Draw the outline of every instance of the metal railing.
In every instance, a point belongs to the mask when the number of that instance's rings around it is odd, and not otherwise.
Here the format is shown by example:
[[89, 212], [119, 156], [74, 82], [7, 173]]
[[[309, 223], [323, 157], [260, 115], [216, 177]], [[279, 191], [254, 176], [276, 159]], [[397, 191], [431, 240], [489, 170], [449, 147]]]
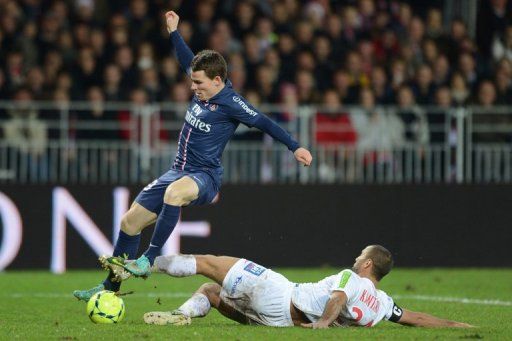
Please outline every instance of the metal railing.
[[[390, 106], [367, 109], [358, 106], [337, 108], [314, 106], [292, 106], [260, 105], [261, 111], [267, 113], [294, 136], [301, 144], [311, 150], [315, 161], [310, 168], [300, 167], [286, 148], [258, 131], [241, 126], [233, 139], [227, 146], [223, 156], [224, 183], [359, 183], [364, 184], [411, 183], [509, 183], [512, 177], [512, 107], [482, 107], [451, 108], [425, 107], [398, 108]], [[71, 183], [92, 184], [96, 183], [123, 184], [148, 182], [168, 169], [176, 153], [176, 140], [182, 125], [186, 104], [163, 103], [139, 106], [128, 103], [99, 103], [77, 102], [62, 104], [51, 102], [32, 102], [28, 103], [0, 102], [0, 120], [2, 135], [0, 142], [0, 182], [23, 183]]]

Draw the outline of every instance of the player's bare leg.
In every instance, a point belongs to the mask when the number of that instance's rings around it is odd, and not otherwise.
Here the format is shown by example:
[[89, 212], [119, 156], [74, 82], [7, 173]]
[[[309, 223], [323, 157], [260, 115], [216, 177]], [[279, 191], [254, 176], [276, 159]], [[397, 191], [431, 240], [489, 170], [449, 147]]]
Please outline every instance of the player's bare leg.
[[164, 204], [161, 212], [158, 217], [149, 248], [145, 251], [143, 255], [134, 262], [126, 264], [124, 267], [130, 273], [138, 277], [148, 277], [151, 273], [151, 267], [156, 257], [172, 232], [178, 220], [179, 216], [180, 208], [189, 204], [194, 200], [198, 198], [199, 192], [199, 188], [196, 182], [190, 176], [185, 176], [171, 183], [166, 189], [163, 200]]
[[151, 312], [145, 313], [143, 318], [146, 324], [165, 325], [187, 325], [191, 324], [191, 318], [202, 317], [207, 315], [212, 307], [218, 310], [221, 314], [230, 319], [243, 324], [247, 324], [247, 318], [242, 314], [222, 301], [220, 297], [221, 287], [218, 283], [205, 283], [181, 306], [177, 309], [173, 311], [163, 312]]
[[220, 285], [222, 285], [224, 278], [233, 265], [239, 260], [239, 258], [226, 256], [202, 255], [168, 255], [166, 256], [160, 256], [156, 258], [153, 268], [156, 271], [163, 272], [175, 277], [184, 277], [199, 274], [203, 275], [211, 279]]

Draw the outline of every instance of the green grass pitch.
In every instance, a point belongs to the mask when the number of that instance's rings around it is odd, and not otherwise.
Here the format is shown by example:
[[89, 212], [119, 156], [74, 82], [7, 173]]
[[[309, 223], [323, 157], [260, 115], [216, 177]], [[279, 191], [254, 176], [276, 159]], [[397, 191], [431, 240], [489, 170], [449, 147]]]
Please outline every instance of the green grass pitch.
[[[170, 310], [179, 306], [199, 285], [208, 280], [200, 276], [179, 279], [157, 274], [147, 280], [131, 279], [124, 284], [123, 291], [135, 291], [124, 298], [127, 309], [125, 319], [118, 325], [96, 325], [90, 322], [85, 312], [85, 303], [77, 301], [71, 294], [74, 289], [91, 287], [99, 282], [106, 273], [98, 271], [72, 271], [62, 275], [52, 275], [47, 272], [25, 271], [10, 271], [0, 274], [0, 340], [20, 339], [84, 340], [180, 339], [191, 340], [266, 340], [385, 339], [488, 339], [497, 340], [512, 339], [512, 269], [396, 269], [381, 282], [381, 288], [391, 295], [400, 306], [414, 310], [428, 312], [438, 316], [470, 323], [479, 327], [471, 329], [430, 329], [410, 328], [383, 321], [374, 328], [334, 328], [326, 330], [308, 330], [300, 328], [276, 328], [253, 326], [243, 326], [224, 318], [214, 310], [207, 317], [193, 320], [192, 326], [178, 327], [145, 325], [142, 320], [142, 314], [147, 311], [158, 310]], [[329, 268], [315, 269], [277, 269], [291, 280], [299, 282], [315, 281], [340, 270]]]

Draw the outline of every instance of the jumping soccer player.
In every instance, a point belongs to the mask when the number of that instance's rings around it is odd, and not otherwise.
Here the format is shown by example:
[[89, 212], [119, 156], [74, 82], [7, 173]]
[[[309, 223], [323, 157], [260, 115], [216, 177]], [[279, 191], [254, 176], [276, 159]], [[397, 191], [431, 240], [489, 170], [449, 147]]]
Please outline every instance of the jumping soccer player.
[[157, 257], [153, 267], [174, 277], [181, 277], [201, 274], [217, 282], [203, 284], [187, 301], [176, 310], [167, 312], [149, 312], [144, 315], [144, 320], [147, 324], [170, 325], [189, 325], [192, 318], [206, 316], [212, 307], [216, 308], [222, 315], [239, 323], [280, 327], [299, 326], [316, 329], [338, 326], [374, 326], [383, 319], [405, 325], [423, 327], [473, 327], [469, 324], [442, 319], [423, 313], [402, 309], [384, 291], [377, 289], [380, 280], [391, 271], [393, 263], [391, 252], [379, 245], [372, 245], [366, 247], [356, 259], [352, 270], [347, 269], [314, 283], [293, 283], [282, 275], [248, 260], [224, 256], [200, 255], [174, 255]]
[[[130, 209], [122, 218], [121, 227], [112, 257], [100, 257], [103, 266], [111, 270], [109, 275], [105, 281], [92, 289], [74, 291], [74, 296], [87, 302], [93, 294], [104, 289], [118, 291], [120, 287], [120, 281], [132, 275], [139, 277], [148, 277], [155, 258], [171, 234], [179, 219], [181, 207], [189, 205], [197, 205], [210, 204], [216, 200], [221, 184], [222, 171], [221, 156], [227, 143], [233, 135], [239, 123], [258, 128], [287, 146], [299, 162], [306, 166], [311, 165], [312, 157], [309, 151], [301, 146], [283, 129], [253, 107], [241, 96], [234, 91], [227, 77], [227, 66], [225, 60], [218, 52], [211, 50], [203, 50], [195, 56], [186, 44], [177, 30], [179, 18], [175, 12], [170, 11], [165, 14], [167, 27], [181, 67], [192, 80], [191, 89], [194, 95], [185, 116], [185, 122], [181, 130], [178, 142], [178, 152], [170, 170], [144, 188], [136, 198]], [[135, 259], [139, 247], [141, 230], [156, 221], [156, 224], [149, 247], [140, 258], [132, 262], [124, 262], [120, 256], [124, 255], [129, 259]]]

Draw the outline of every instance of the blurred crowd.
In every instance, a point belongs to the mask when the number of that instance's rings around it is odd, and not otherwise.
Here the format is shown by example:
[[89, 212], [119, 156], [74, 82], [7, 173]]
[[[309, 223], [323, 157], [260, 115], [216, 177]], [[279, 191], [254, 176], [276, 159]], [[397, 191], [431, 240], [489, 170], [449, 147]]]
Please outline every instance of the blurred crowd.
[[[357, 140], [364, 145], [393, 145], [404, 141], [423, 142], [447, 138], [428, 130], [429, 119], [417, 106], [433, 105], [445, 108], [474, 104], [484, 107], [512, 104], [512, 2], [507, 0], [479, 0], [475, 38], [469, 34], [468, 25], [463, 18], [443, 18], [443, 1], [353, 0], [239, 0], [153, 0], [0, 0], [0, 99], [66, 101], [83, 100], [92, 102], [128, 101], [140, 104], [161, 101], [187, 103], [191, 95], [189, 85], [171, 51], [162, 14], [171, 8], [181, 16], [179, 30], [193, 51], [209, 48], [221, 52], [228, 62], [230, 79], [235, 89], [254, 103], [270, 103], [290, 105], [321, 104], [326, 108], [315, 117], [317, 142], [352, 143]], [[333, 115], [329, 108], [337, 108], [343, 105], [356, 105], [368, 115]], [[395, 105], [403, 111], [395, 119], [381, 120], [378, 105]], [[332, 124], [346, 125], [346, 129], [330, 131]], [[86, 114], [93, 118], [103, 113], [93, 111]], [[281, 113], [275, 118], [285, 120], [288, 116]], [[394, 132], [383, 136], [378, 133], [386, 130]]]

